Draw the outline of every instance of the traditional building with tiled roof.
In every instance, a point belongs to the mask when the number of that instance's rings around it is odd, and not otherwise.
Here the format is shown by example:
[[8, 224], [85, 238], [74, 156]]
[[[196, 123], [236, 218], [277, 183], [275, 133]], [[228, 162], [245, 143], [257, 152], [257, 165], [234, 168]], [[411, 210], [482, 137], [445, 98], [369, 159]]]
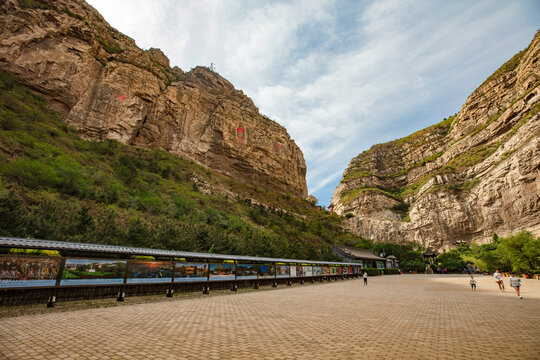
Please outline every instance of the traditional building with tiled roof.
[[[333, 245], [333, 252], [340, 257], [345, 260], [349, 262], [354, 262], [361, 263], [363, 268], [377, 268], [381, 269], [387, 267], [387, 260], [389, 259], [379, 256], [372, 253], [371, 250], [346, 246], [340, 245]], [[395, 266], [395, 261], [393, 261], [391, 266]]]

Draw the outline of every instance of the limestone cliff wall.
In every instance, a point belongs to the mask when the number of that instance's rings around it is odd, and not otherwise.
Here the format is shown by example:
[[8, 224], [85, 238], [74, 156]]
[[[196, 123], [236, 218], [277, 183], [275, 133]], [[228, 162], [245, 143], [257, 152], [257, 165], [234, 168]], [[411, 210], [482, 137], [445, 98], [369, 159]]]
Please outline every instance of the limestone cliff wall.
[[158, 49], [140, 50], [132, 39], [120, 33], [109, 25], [97, 11], [83, 1], [54, 1], [36, 0], [30, 6], [16, 0], [0, 1], [0, 67], [48, 99], [50, 105], [65, 116], [65, 120], [79, 130], [82, 136], [91, 139], [113, 139], [138, 146], [159, 148], [191, 159], [211, 169], [241, 181], [281, 193], [288, 192], [298, 197], [307, 198], [306, 167], [302, 152], [282, 126], [261, 115], [251, 99], [218, 74], [205, 67], [198, 67], [185, 73], [177, 67], [170, 68], [169, 59]]
[[452, 247], [457, 241], [488, 242], [495, 233], [501, 236], [525, 229], [540, 235], [540, 121], [538, 112], [540, 96], [540, 31], [527, 49], [514, 56], [472, 93], [457, 114], [435, 125], [404, 138], [388, 143], [376, 145], [353, 159], [344, 173], [343, 179], [334, 192], [332, 200], [333, 209], [339, 214], [351, 213], [356, 215], [349, 220], [349, 227], [361, 236], [391, 242], [416, 241], [437, 249]]

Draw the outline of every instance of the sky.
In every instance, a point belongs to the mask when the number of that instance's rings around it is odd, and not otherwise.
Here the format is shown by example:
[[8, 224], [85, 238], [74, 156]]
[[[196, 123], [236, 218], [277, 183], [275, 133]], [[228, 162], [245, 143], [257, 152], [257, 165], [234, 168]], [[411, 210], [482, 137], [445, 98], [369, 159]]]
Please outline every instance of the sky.
[[269, 1], [229, 0], [88, 0], [114, 28], [134, 39], [140, 48], [160, 48], [170, 59], [171, 65], [187, 71], [198, 65], [209, 66], [213, 63], [217, 72], [250, 97], [262, 113], [284, 126], [303, 152], [308, 170], [307, 179], [309, 193], [317, 197], [320, 205], [328, 206], [333, 193], [351, 159], [376, 144], [400, 138], [438, 122], [458, 112], [468, 95], [501, 65], [529, 44], [540, 25], [540, 2], [531, 0], [499, 1], [440, 0], [426, 1], [394, 0], [369, 1], [307, 0]]

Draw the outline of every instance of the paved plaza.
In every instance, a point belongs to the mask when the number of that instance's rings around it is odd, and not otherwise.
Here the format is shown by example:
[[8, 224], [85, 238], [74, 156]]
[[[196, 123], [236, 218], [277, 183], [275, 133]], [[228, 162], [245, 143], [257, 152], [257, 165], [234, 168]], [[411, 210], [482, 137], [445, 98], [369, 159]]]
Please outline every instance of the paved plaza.
[[271, 291], [256, 291], [220, 296], [201, 296], [151, 303], [0, 318], [0, 359], [370, 359], [540, 359], [540, 280], [524, 280], [521, 301], [510, 288], [504, 293], [499, 291], [491, 277], [478, 275], [478, 291], [470, 291], [466, 275], [395, 275], [369, 278], [369, 286], [364, 286], [361, 279], [337, 281], [322, 284], [287, 287], [283, 286]]

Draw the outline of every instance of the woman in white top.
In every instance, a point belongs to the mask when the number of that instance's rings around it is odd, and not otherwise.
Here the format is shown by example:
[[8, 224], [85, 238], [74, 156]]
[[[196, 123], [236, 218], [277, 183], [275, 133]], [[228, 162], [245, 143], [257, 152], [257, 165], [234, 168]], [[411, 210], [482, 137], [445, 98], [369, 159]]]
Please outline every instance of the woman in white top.
[[520, 289], [521, 281], [517, 276], [516, 278], [515, 273], [512, 272], [510, 278], [509, 277], [510, 286], [514, 288], [517, 294], [518, 298], [522, 299], [522, 297], [520, 294]]
[[500, 290], [503, 291], [505, 290], [504, 281], [503, 283], [502, 275], [497, 269], [493, 275], [493, 276], [495, 279], [495, 281], [498, 285]]

